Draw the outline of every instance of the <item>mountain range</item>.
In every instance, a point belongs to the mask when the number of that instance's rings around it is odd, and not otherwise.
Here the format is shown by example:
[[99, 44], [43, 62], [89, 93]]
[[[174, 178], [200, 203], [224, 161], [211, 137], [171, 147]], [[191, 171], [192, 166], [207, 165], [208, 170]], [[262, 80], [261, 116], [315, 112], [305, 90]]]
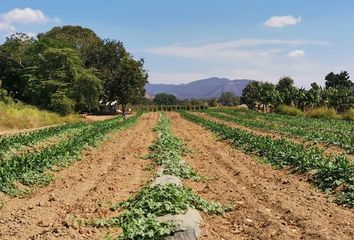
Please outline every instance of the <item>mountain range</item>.
[[243, 79], [232, 80], [225, 78], [211, 77], [213, 78], [204, 79], [195, 81], [185, 84], [147, 84], [145, 87], [147, 95], [152, 97], [159, 93], [166, 93], [175, 95], [179, 99], [188, 99], [192, 98], [199, 99], [206, 99], [218, 97], [224, 92], [231, 92], [238, 96], [242, 96], [242, 91], [250, 82], [255, 80]]

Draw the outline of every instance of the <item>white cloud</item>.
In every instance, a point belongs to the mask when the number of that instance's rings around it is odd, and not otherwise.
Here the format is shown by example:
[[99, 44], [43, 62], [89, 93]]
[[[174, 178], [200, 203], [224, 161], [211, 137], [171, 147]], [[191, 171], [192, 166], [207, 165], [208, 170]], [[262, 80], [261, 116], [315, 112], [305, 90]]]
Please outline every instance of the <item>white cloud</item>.
[[44, 23], [46, 22], [50, 19], [44, 15], [42, 11], [29, 8], [19, 9], [20, 8], [15, 8], [1, 15], [1, 21], [4, 22], [15, 24], [21, 24], [25, 25], [29, 24]]
[[266, 27], [281, 28], [287, 26], [294, 25], [301, 22], [301, 17], [298, 17], [296, 18], [291, 15], [287, 15], [289, 16], [274, 16], [267, 20], [264, 24]]
[[[283, 48], [286, 48], [290, 46], [317, 45], [327, 45], [327, 42], [319, 41], [297, 40], [266, 39], [241, 39], [239, 40], [211, 43], [205, 43], [198, 45], [176, 45], [157, 47], [146, 49], [145, 52], [164, 56], [185, 58], [198, 59], [209, 59], [207, 58], [216, 59], [214, 58], [223, 59], [242, 59], [244, 60], [258, 58], [267, 58], [287, 50]], [[259, 49], [260, 45], [268, 47], [264, 49]], [[248, 48], [257, 46], [258, 48], [251, 50]], [[271, 49], [268, 49], [270, 45]], [[243, 48], [247, 47], [247, 49]]]
[[16, 26], [19, 25], [42, 24], [51, 22], [52, 23], [56, 24], [60, 23], [60, 19], [58, 18], [51, 18], [45, 15], [41, 10], [29, 8], [25, 8], [21, 9], [20, 8], [16, 8], [4, 13], [0, 13], [0, 32], [11, 33], [15, 32], [16, 30]]
[[290, 51], [288, 54], [289, 57], [296, 58], [300, 58], [305, 56], [305, 51], [303, 50], [292, 50], [294, 51]]

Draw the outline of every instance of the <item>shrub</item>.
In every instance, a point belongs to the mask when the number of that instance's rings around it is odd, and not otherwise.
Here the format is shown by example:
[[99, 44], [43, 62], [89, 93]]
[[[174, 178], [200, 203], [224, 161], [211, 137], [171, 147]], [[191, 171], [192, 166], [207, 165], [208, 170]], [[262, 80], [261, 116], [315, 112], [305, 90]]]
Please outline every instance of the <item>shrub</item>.
[[52, 95], [51, 102], [51, 107], [50, 105], [51, 110], [60, 114], [63, 116], [73, 113], [74, 109], [75, 103], [72, 99], [68, 98], [66, 95], [60, 92], [59, 93], [55, 93]]
[[279, 106], [276, 110], [277, 113], [286, 114], [286, 115], [299, 116], [303, 116], [304, 114], [301, 110], [297, 108], [292, 106], [284, 105], [283, 104]]
[[335, 119], [339, 119], [341, 118], [339, 114], [338, 114], [334, 108], [331, 108], [322, 107], [318, 108], [315, 108], [307, 111], [305, 114], [307, 117], [318, 118], [324, 118]]

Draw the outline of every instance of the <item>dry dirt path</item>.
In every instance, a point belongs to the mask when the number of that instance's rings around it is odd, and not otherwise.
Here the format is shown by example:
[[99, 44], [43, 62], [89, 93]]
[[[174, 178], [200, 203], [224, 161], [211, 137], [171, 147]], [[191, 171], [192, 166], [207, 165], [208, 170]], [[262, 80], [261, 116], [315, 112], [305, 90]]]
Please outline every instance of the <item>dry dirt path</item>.
[[[285, 139], [291, 142], [298, 144], [302, 144], [312, 146], [316, 146], [321, 149], [323, 149], [325, 154], [328, 155], [339, 155], [345, 153], [345, 150], [335, 146], [321, 143], [317, 143], [298, 137], [288, 136], [285, 134], [283, 134], [275, 132], [271, 132], [264, 130], [258, 129], [254, 129], [247, 127], [241, 125], [234, 122], [231, 122], [214, 117], [207, 115], [209, 114], [199, 112], [199, 113], [196, 112], [192, 114], [194, 114], [208, 120], [223, 124], [232, 127], [241, 129], [250, 133], [262, 136], [266, 136], [271, 137], [275, 139]], [[354, 154], [346, 154], [349, 160], [354, 162]]]
[[152, 172], [145, 170], [150, 161], [141, 160], [142, 156], [148, 153], [148, 147], [155, 138], [155, 134], [151, 131], [158, 119], [158, 113], [149, 113], [143, 115], [135, 127], [112, 134], [111, 139], [105, 142], [99, 147], [90, 151], [85, 151], [82, 160], [75, 163], [71, 166], [55, 174], [55, 180], [47, 186], [39, 189], [31, 195], [24, 198], [11, 198], [1, 195], [0, 199], [6, 203], [0, 211], [0, 240], [17, 239], [101, 239], [108, 230], [79, 226], [76, 220], [80, 219], [105, 218], [111, 214], [108, 203], [125, 200], [140, 189], [151, 177]]
[[333, 203], [329, 202], [327, 198], [305, 181], [306, 177], [292, 174], [285, 170], [275, 170], [271, 166], [257, 162], [255, 158], [238, 151], [224, 141], [219, 141], [208, 131], [197, 125], [182, 118], [176, 113], [168, 113], [172, 123], [172, 128], [176, 136], [182, 139], [192, 151], [184, 159], [202, 175], [211, 178], [204, 183], [189, 182], [185, 182], [202, 196], [210, 200], [214, 200], [224, 203], [230, 202], [234, 204], [235, 210], [223, 216], [213, 216], [203, 215], [204, 223], [202, 230], [202, 239], [225, 239], [229, 240], [246, 239], [282, 239], [286, 240], [293, 239], [325, 239], [352, 240], [354, 235], [354, 211], [340, 207]]

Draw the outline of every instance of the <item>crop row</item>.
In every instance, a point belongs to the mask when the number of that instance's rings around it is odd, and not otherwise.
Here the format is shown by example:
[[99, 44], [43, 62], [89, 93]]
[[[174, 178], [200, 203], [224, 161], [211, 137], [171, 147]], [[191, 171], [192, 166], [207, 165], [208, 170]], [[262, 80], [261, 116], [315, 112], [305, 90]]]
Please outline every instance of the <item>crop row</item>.
[[180, 112], [183, 117], [204, 127], [210, 130], [225, 140], [232, 141], [234, 147], [253, 154], [260, 156], [264, 161], [269, 163], [278, 168], [283, 168], [287, 166], [291, 167], [294, 171], [301, 172], [305, 172], [310, 170], [313, 174], [310, 180], [320, 189], [335, 195], [337, 203], [350, 207], [354, 207], [354, 167], [345, 156], [325, 156], [322, 150], [316, 147], [308, 147], [301, 144], [292, 143], [283, 139], [273, 139], [267, 136], [259, 136], [237, 128], [233, 128], [222, 124], [207, 120], [203, 118], [187, 112]]
[[70, 130], [80, 128], [86, 125], [85, 123], [76, 123], [72, 124], [65, 124], [53, 127], [44, 128], [42, 129], [31, 132], [28, 132], [10, 135], [5, 135], [0, 138], [0, 162], [6, 154], [10, 151], [16, 150], [23, 146], [32, 146], [41, 141], [49, 138], [66, 132]]
[[[157, 219], [163, 216], [181, 214], [185, 214], [190, 207], [211, 214], [221, 214], [230, 209], [221, 206], [220, 204], [208, 201], [195, 194], [191, 189], [177, 184], [168, 183], [164, 185], [146, 186], [136, 195], [123, 202], [112, 204], [111, 211], [119, 210], [120, 215], [107, 220], [98, 220], [89, 223], [97, 227], [122, 227], [123, 233], [116, 239], [127, 240], [151, 240], [162, 239], [173, 234], [177, 231], [181, 231], [177, 226], [178, 223], [171, 221], [166, 222]], [[182, 154], [186, 151], [182, 142], [174, 136], [169, 126], [169, 122], [165, 114], [162, 114], [160, 120], [154, 130], [158, 133], [159, 137], [150, 148], [151, 152], [149, 156], [157, 165], [161, 165], [165, 170], [165, 174], [169, 174], [186, 178], [191, 178], [198, 181], [200, 178], [182, 159]]]
[[286, 123], [279, 119], [273, 121], [273, 118], [265, 119], [260, 119], [258, 113], [253, 113], [250, 111], [245, 111], [243, 112], [224, 109], [219, 109], [215, 111], [205, 111], [210, 115], [226, 121], [233, 122], [244, 126], [262, 130], [271, 131], [291, 136], [300, 137], [312, 141], [320, 142], [340, 147], [344, 149], [349, 153], [354, 153], [354, 137], [353, 139], [354, 132], [349, 132], [342, 130], [332, 131], [328, 131], [317, 129], [313, 126], [311, 126], [312, 119], [307, 119], [307, 126], [303, 124], [299, 124], [295, 118], [291, 120], [288, 119]]
[[15, 156], [8, 160], [0, 162], [0, 191], [4, 192], [11, 195], [15, 195], [23, 192], [16, 187], [16, 182], [19, 182], [25, 185], [42, 185], [47, 183], [51, 178], [50, 174], [46, 174], [46, 171], [57, 165], [64, 166], [77, 159], [78, 159], [83, 149], [88, 146], [93, 146], [103, 139], [110, 131], [126, 128], [133, 125], [141, 115], [141, 113], [137, 113], [136, 115], [122, 122], [116, 118], [81, 126], [80, 131], [77, 131], [67, 140], [62, 141], [55, 145], [50, 146], [39, 152], [35, 152], [20, 156]]
[[169, 126], [169, 121], [165, 114], [166, 113], [162, 113], [161, 118], [157, 125], [154, 129], [159, 135], [159, 137], [149, 148], [151, 152], [147, 157], [150, 159], [154, 160], [156, 164], [163, 167], [164, 171], [163, 173], [180, 177], [185, 179], [200, 180], [201, 178], [191, 167], [187, 165], [185, 161], [183, 160], [183, 156], [186, 151], [186, 149], [182, 141], [174, 136], [170, 127]]
[[273, 113], [266, 113], [249, 110], [244, 109], [244, 110], [237, 109], [235, 110], [223, 108], [218, 108], [214, 111], [222, 112], [242, 117], [256, 119], [263, 122], [271, 122], [277, 125], [286, 126], [292, 126], [295, 124], [309, 130], [312, 130], [328, 132], [340, 134], [353, 133], [354, 131], [354, 124], [350, 121], [341, 120], [335, 119], [328, 119], [320, 118], [322, 119], [311, 118], [303, 116], [292, 116], [283, 114]]

